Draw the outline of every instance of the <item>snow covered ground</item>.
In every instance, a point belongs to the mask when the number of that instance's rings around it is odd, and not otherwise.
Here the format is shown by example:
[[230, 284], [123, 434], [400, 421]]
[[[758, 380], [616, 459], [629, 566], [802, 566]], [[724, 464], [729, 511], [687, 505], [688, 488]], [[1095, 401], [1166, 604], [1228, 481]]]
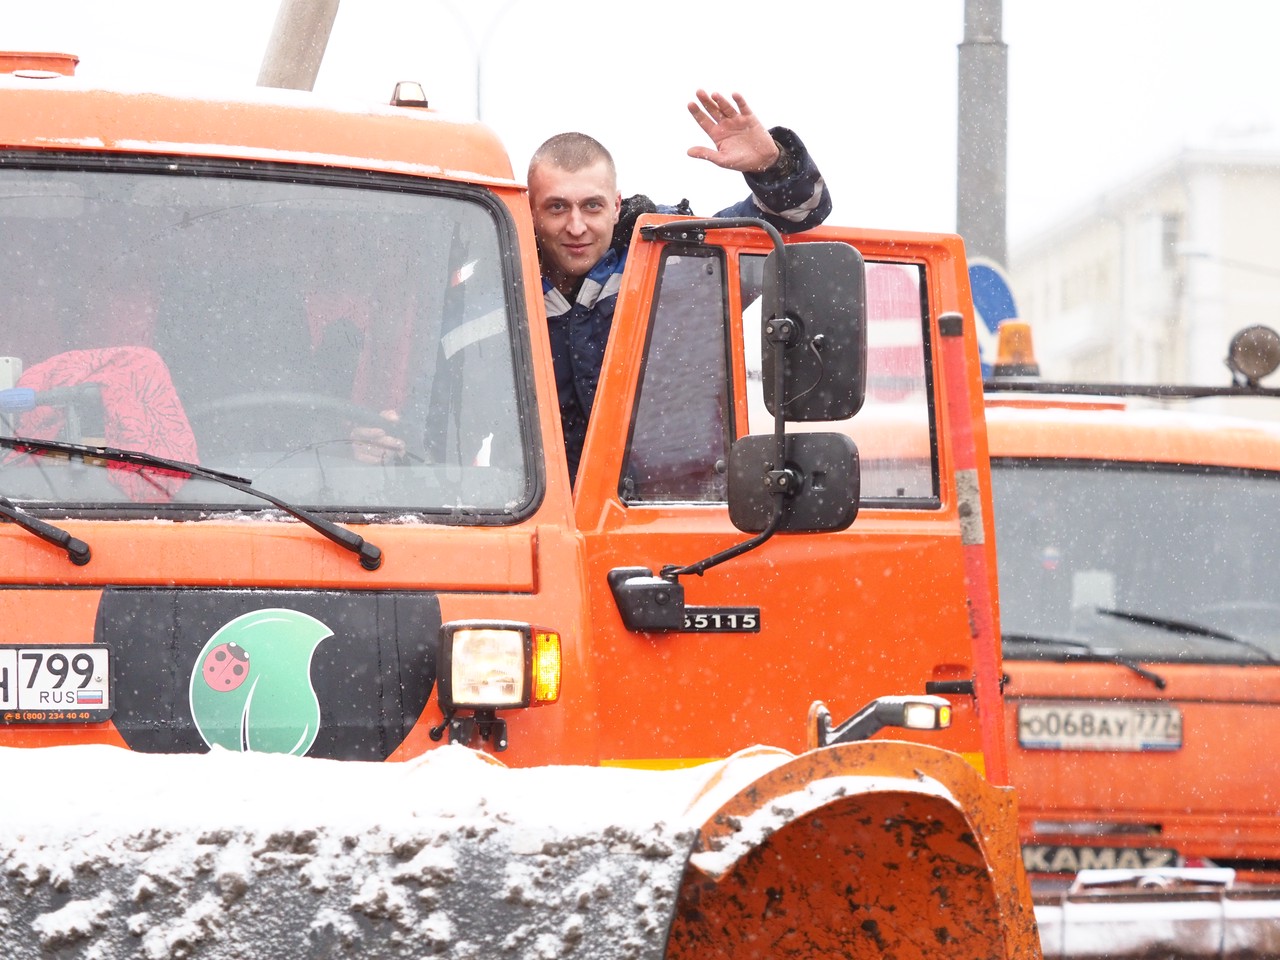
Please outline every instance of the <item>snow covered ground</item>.
[[100, 745], [33, 750], [0, 749], [0, 817], [7, 841], [0, 846], [0, 958], [82, 960], [279, 957], [660, 958], [677, 888], [695, 829], [707, 806], [783, 758], [769, 753], [731, 763], [732, 771], [691, 811], [693, 798], [725, 764], [668, 772], [565, 767], [511, 770], [460, 747], [447, 747], [405, 764], [352, 763], [261, 754], [145, 755]]

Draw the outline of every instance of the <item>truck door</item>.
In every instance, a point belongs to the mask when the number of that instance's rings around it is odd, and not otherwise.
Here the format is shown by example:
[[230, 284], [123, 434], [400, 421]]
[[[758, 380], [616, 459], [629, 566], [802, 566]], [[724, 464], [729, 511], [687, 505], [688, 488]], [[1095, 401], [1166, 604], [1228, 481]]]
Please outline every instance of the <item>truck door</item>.
[[[856, 418], [836, 424], [790, 424], [787, 428], [850, 431], [861, 450], [863, 493], [858, 519], [844, 532], [782, 534], [701, 574], [681, 578], [687, 606], [683, 630], [649, 634], [625, 629], [608, 583], [611, 569], [693, 564], [748, 539], [730, 520], [727, 498], [730, 449], [737, 437], [774, 430], [761, 398], [760, 276], [769, 240], [751, 229], [711, 230], [703, 243], [637, 241], [632, 247], [575, 490], [576, 515], [586, 540], [601, 710], [613, 713], [603, 731], [603, 762], [673, 765], [722, 756], [748, 742], [804, 749], [806, 709], [818, 698], [846, 716], [875, 696], [924, 693], [939, 683], [970, 691], [975, 669], [966, 603], [959, 520], [946, 443], [947, 416], [939, 402], [944, 374], [930, 359], [938, 315], [960, 303], [953, 265], [964, 261], [940, 238], [910, 250], [856, 237], [868, 265], [868, 400]], [[980, 760], [982, 748], [969, 694], [955, 697], [956, 725], [926, 740]], [[853, 241], [851, 232], [822, 228], [805, 238]]]

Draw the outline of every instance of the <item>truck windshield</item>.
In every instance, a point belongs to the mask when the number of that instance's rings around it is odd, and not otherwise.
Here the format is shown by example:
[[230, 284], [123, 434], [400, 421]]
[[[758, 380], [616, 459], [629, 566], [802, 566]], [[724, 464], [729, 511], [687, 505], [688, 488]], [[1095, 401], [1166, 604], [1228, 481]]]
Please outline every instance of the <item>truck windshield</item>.
[[1148, 464], [1094, 464], [1002, 459], [992, 463], [1002, 631], [1007, 659], [1059, 657], [1073, 637], [1086, 643], [1073, 650], [1091, 649], [1148, 662], [1200, 662], [1267, 663], [1280, 658], [1280, 545], [1274, 532], [1280, 522], [1280, 475], [1201, 468], [1155, 468]]
[[[521, 513], [535, 487], [528, 415], [524, 316], [513, 307], [509, 228], [497, 202], [481, 191], [415, 192], [402, 181], [304, 182], [266, 167], [162, 165], [133, 160], [128, 170], [0, 167], [0, 228], [9, 239], [0, 271], [0, 434], [136, 450], [237, 475], [300, 507], [376, 517], [409, 513], [501, 523]], [[38, 456], [8, 449], [0, 454], [0, 494], [25, 506], [122, 510], [260, 509], [262, 502], [227, 486], [135, 465]]]

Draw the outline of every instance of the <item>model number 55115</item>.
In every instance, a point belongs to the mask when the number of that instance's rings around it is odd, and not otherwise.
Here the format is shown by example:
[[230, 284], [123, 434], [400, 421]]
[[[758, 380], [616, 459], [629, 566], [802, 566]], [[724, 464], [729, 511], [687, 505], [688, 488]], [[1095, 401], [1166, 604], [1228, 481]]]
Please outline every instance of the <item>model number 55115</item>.
[[760, 629], [760, 608], [714, 607], [687, 607], [684, 616], [684, 632], [741, 632], [758, 633]]

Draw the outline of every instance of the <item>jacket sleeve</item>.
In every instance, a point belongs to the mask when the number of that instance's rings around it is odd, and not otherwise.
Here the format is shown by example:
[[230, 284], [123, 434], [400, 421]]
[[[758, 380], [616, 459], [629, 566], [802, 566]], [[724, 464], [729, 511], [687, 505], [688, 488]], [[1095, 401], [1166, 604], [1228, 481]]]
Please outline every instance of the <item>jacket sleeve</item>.
[[782, 233], [799, 232], [820, 225], [831, 212], [832, 205], [824, 180], [813, 159], [798, 136], [785, 127], [773, 127], [769, 132], [784, 153], [776, 167], [758, 174], [744, 174], [751, 196], [717, 213], [716, 217], [760, 217], [773, 224]]

